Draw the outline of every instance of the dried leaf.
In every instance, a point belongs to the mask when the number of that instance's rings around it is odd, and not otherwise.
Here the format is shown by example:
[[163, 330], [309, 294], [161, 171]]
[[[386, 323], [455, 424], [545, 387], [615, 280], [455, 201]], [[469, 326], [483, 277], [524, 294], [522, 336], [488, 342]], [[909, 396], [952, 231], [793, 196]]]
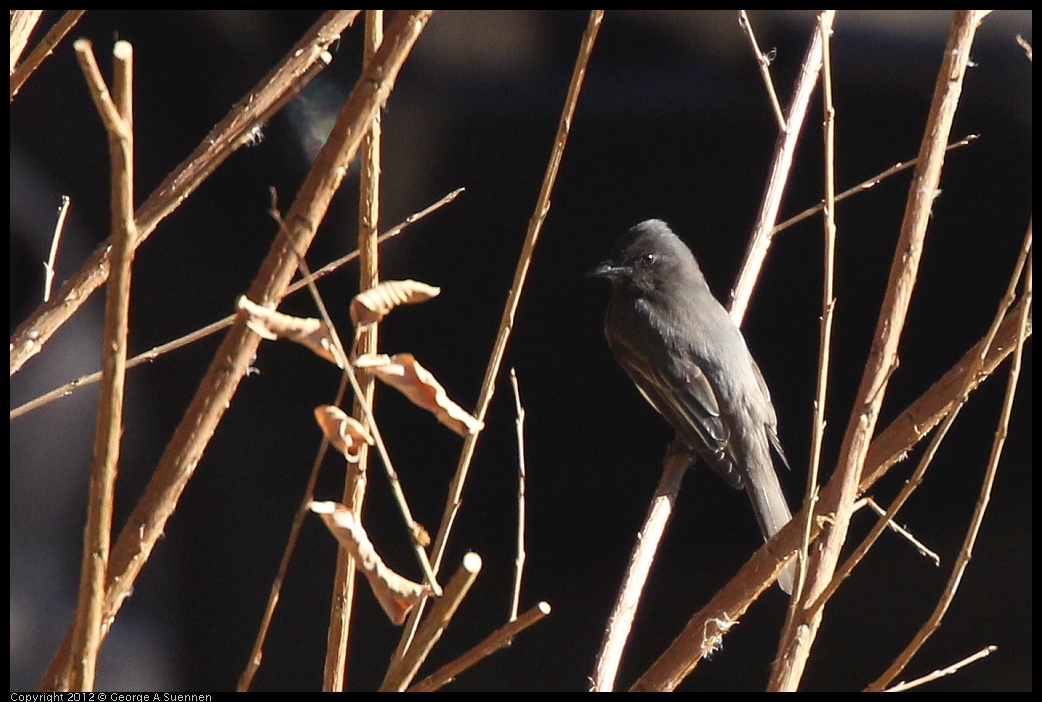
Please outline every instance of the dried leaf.
[[358, 463], [359, 457], [362, 444], [374, 445], [374, 440], [361, 423], [349, 416], [336, 406], [330, 405], [321, 405], [314, 410], [316, 420], [324, 435], [337, 450], [341, 452], [350, 463]]
[[401, 392], [416, 405], [433, 413], [440, 422], [462, 436], [474, 434], [483, 429], [483, 424], [447, 397], [447, 393], [430, 372], [420, 365], [411, 353], [403, 353], [392, 356], [372, 354], [362, 355], [356, 358], [354, 364], [357, 368], [368, 370], [381, 380]]
[[401, 625], [409, 611], [417, 601], [431, 593], [429, 586], [411, 581], [388, 568], [376, 551], [361, 524], [344, 505], [334, 502], [321, 502], [311, 501], [309, 509], [320, 516], [341, 545], [355, 558], [357, 567], [364, 573], [374, 593], [385, 612], [395, 625]]
[[353, 323], [357, 326], [378, 322], [395, 307], [404, 304], [412, 304], [426, 301], [440, 294], [440, 289], [415, 280], [391, 280], [381, 282], [372, 288], [356, 295], [352, 300], [350, 307], [350, 313]]
[[346, 360], [334, 344], [332, 335], [327, 325], [321, 320], [314, 318], [301, 318], [284, 314], [257, 304], [243, 296], [238, 299], [237, 307], [248, 313], [247, 327], [263, 338], [271, 340], [283, 338], [305, 345], [321, 357], [334, 363], [341, 368], [346, 368]]
[[422, 524], [414, 521], [413, 523], [412, 534], [414, 541], [423, 548], [429, 547], [431, 543], [431, 538], [429, 534]]

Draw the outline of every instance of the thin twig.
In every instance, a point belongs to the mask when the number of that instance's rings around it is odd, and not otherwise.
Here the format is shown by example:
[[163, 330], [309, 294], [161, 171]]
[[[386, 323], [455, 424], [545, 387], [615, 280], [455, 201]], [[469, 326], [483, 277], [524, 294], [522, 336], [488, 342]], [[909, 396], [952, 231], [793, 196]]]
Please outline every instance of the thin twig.
[[[873, 188], [884, 180], [917, 164], [918, 159], [911, 159], [897, 164], [835, 196], [835, 202], [841, 202], [849, 197]], [[772, 237], [776, 234], [824, 210], [824, 203], [819, 203], [776, 225], [771, 232]], [[971, 134], [959, 141], [948, 145], [947, 150], [951, 150], [965, 146], [979, 138], [979, 135]]]
[[429, 614], [417, 632], [412, 645], [404, 657], [393, 662], [389, 668], [379, 691], [402, 691], [409, 685], [448, 625], [481, 570], [482, 560], [478, 554], [469, 551], [464, 556], [460, 567], [446, 585], [443, 595], [437, 599]]
[[[844, 562], [837, 567], [831, 581], [812, 606], [820, 606], [828, 601], [853, 570], [862, 560], [886, 528], [892, 525], [898, 512], [923, 482], [925, 475], [942, 443], [968, 399], [968, 387], [972, 380], [972, 373], [965, 378], [965, 387], [936, 430], [931, 437], [926, 449], [909, 478], [905, 481], [900, 490], [880, 519], [872, 527], [869, 532]], [[994, 318], [993, 326], [985, 337], [985, 343], [990, 344], [998, 324], [1002, 319], [1002, 312]], [[978, 365], [980, 356], [972, 362]]]
[[[78, 606], [73, 627], [72, 648], [74, 659], [70, 672], [69, 687], [77, 691], [93, 691], [98, 653], [103, 638], [105, 586], [111, 541], [114, 494], [122, 433], [131, 273], [135, 235], [133, 212], [132, 47], [128, 42], [118, 41], [113, 48], [114, 63], [113, 102], [102, 79], [101, 88], [106, 99], [95, 100], [108, 133], [111, 176], [111, 240], [113, 244], [113, 266], [106, 297], [106, 310], [102, 349], [102, 375], [84, 544]], [[97, 68], [89, 42], [78, 40], [76, 47], [89, 82], [101, 75], [92, 76], [89, 67]], [[110, 105], [115, 112], [114, 119], [101, 105]]]
[[[377, 111], [362, 143], [359, 203], [358, 249], [360, 253], [359, 292], [370, 289], [379, 282], [378, 240], [381, 160], [381, 120]], [[342, 692], [346, 683], [347, 655], [355, 590], [355, 558], [345, 549], [338, 547], [324, 669], [323, 691]], [[362, 442], [356, 462], [347, 462], [342, 502], [360, 521], [366, 490], [369, 453], [368, 444]], [[363, 60], [366, 65], [371, 61], [383, 39], [383, 10], [366, 10], [366, 16]], [[356, 327], [351, 357], [377, 351], [378, 323]], [[370, 374], [364, 374], [359, 380], [361, 395], [355, 399], [352, 416], [361, 422], [365, 415], [362, 403], [373, 406], [375, 393], [375, 381]]]
[[518, 447], [518, 494], [517, 547], [515, 559], [515, 568], [509, 616], [507, 621], [515, 621], [518, 612], [522, 580], [526, 558], [525, 539], [525, 496], [526, 474], [524, 432], [525, 411], [521, 401], [519, 388], [515, 369], [510, 368], [510, 378], [514, 396], [516, 417], [515, 421]]
[[426, 678], [408, 688], [407, 692], [433, 692], [451, 682], [464, 672], [497, 651], [510, 645], [516, 636], [521, 632], [550, 614], [551, 610], [549, 603], [542, 601], [519, 616], [514, 618], [493, 632], [478, 644], [454, 660], [443, 666]]
[[780, 132], [784, 133], [787, 129], [785, 119], [770, 72], [770, 66], [771, 60], [760, 48], [752, 28], [751, 23], [745, 10], [739, 10], [739, 26], [746, 34], [748, 38], [762, 76], [775, 117], [779, 127]]
[[23, 62], [14, 69], [10, 76], [10, 98], [12, 102], [21, 87], [29, 77], [53, 51], [55, 47], [65, 36], [78, 21], [86, 10], [68, 10], [47, 33], [40, 42], [30, 53]]
[[[246, 375], [261, 338], [246, 327], [244, 313], [239, 315], [219, 349], [155, 470], [145, 492], [132, 513], [113, 550], [108, 573], [104, 621], [111, 623], [133, 586], [200, 459], [241, 380]], [[386, 102], [400, 69], [431, 14], [423, 11], [398, 11], [371, 69], [363, 70], [287, 216], [296, 250], [307, 251], [334, 195], [342, 181], [343, 165], [353, 159], [367, 126], [378, 108]], [[285, 237], [277, 236], [246, 296], [264, 306], [281, 300], [295, 271], [297, 262]], [[66, 638], [44, 676], [43, 689], [65, 689], [70, 652]]]
[[1027, 337], [1028, 316], [1032, 307], [1033, 287], [1033, 261], [1031, 255], [1031, 225], [1028, 232], [1022, 254], [1026, 254], [1027, 262], [1022, 296], [1023, 300], [1018, 317], [1019, 331], [1007, 382], [1005, 395], [978, 499], [962, 546], [957, 557], [950, 577], [934, 610], [909, 644], [882, 675], [868, 687], [872, 690], [883, 689], [892, 682], [926, 641], [940, 625], [953, 599], [970, 560], [983, 518], [989, 504], [991, 493], [1008, 430], [1010, 417], [1022, 363], [1023, 347]]
[[770, 690], [797, 690], [823, 616], [823, 606], [809, 607], [827, 588], [833, 576], [847, 533], [864, 463], [889, 381], [896, 364], [897, 350], [915, 283], [934, 197], [937, 190], [951, 128], [978, 20], [974, 11], [956, 11], [937, 81], [932, 104], [889, 277], [889, 282], [873, 338], [873, 344], [842, 445], [839, 464], [832, 480], [822, 494], [821, 511], [833, 518], [808, 566], [809, 581], [800, 598], [793, 624], [781, 641], [769, 685]]
[[[233, 314], [188, 334], [144, 352], [128, 360], [128, 369], [153, 361], [166, 353], [195, 342], [231, 326], [237, 316]], [[18, 418], [55, 400], [69, 395], [79, 388], [98, 382], [101, 376], [100, 371], [81, 377], [10, 410], [10, 419]], [[451, 202], [465, 189], [458, 188], [427, 207], [410, 215], [400, 223], [380, 236], [377, 243], [381, 244], [399, 235], [409, 226]], [[359, 257], [357, 249], [313, 272], [313, 280], [318, 281]], [[306, 280], [297, 280], [287, 288], [286, 297], [295, 294], [306, 287]]]
[[[886, 526], [897, 534], [903, 537], [923, 556], [931, 560], [935, 566], [940, 566], [940, 556], [934, 551], [926, 546], [922, 541], [917, 538], [908, 530], [893, 520], [885, 520]], [[867, 506], [879, 516], [885, 519], [887, 511], [880, 506], [872, 498], [866, 497], [855, 503], [855, 510], [859, 509], [862, 504]]]
[[116, 134], [118, 138], [130, 139], [130, 125], [125, 123], [117, 108], [101, 73], [92, 49], [92, 44], [89, 40], [82, 38], [75, 41], [73, 45], [77, 58], [85, 77], [88, 89], [106, 129], [111, 133]]
[[[506, 347], [513, 329], [514, 320], [542, 225], [550, 206], [550, 197], [557, 175], [584, 76], [603, 16], [603, 11], [591, 11], [575, 64], [551, 153], [534, 212], [530, 220], [525, 238], [480, 391], [475, 417], [482, 423], [495, 391], [496, 382]], [[480, 433], [466, 437], [456, 471], [450, 485], [448, 497], [433, 548], [433, 562], [436, 573], [446, 548], [448, 537], [462, 501], [462, 492]], [[413, 609], [394, 655], [399, 660], [404, 654], [416, 630], [424, 605], [425, 599]]]
[[62, 195], [61, 201], [49, 251], [48, 259], [45, 263], [45, 276], [43, 300], [47, 302], [50, 298], [55, 272], [55, 266], [57, 253], [61, 236], [63, 232], [65, 220], [67, 215], [71, 200], [67, 195]]
[[[823, 12], [819, 17], [818, 29], [822, 44], [822, 72], [824, 127], [824, 179], [825, 183], [823, 228], [824, 247], [821, 330], [819, 338], [819, 357], [815, 399], [813, 406], [812, 429], [809, 469], [804, 499], [804, 503], [813, 505], [819, 493], [819, 476], [822, 446], [824, 441], [828, 380], [831, 363], [831, 338], [836, 300], [834, 290], [836, 229], [835, 216], [835, 145], [834, 141], [835, 117], [832, 90], [830, 53], [833, 14]], [[804, 522], [804, 531], [800, 554], [797, 584], [790, 602], [786, 623], [788, 627], [805, 581], [812, 526], [812, 508]]]
[[886, 689], [885, 692], [903, 692], [941, 678], [955, 673], [962, 668], [968, 665], [984, 658], [996, 651], [998, 647], [994, 645], [990, 645], [977, 652], [945, 668], [934, 671], [927, 675], [907, 682], [903, 682]]
[[784, 192], [796, 147], [821, 66], [821, 32], [815, 31], [812, 35], [808, 49], [803, 59], [785, 121], [787, 129], [778, 135], [763, 198], [736, 284], [731, 293], [730, 313], [735, 322], [740, 326], [771, 242], [772, 233]]
[[[151, 234], [162, 220], [172, 212], [220, 165], [243, 144], [253, 130], [274, 114], [274, 110], [298, 92], [316, 74], [315, 68], [324, 66], [329, 55], [326, 50], [352, 22], [358, 10], [326, 12], [269, 74], [262, 78], [248, 94], [234, 106], [226, 117], [214, 127], [196, 148], [160, 185], [138, 209], [135, 218], [137, 230], [135, 249]], [[15, 330], [10, 342], [10, 376], [14, 375], [28, 359], [40, 352], [45, 344], [108, 277], [111, 242], [103, 242], [66, 282], [52, 300], [40, 306]]]

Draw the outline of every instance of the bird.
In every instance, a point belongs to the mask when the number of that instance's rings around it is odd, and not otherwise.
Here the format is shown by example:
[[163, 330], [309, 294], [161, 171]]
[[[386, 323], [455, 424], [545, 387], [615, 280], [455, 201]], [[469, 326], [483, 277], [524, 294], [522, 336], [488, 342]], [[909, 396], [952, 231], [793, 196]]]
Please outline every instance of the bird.
[[[605, 316], [604, 331], [612, 355], [646, 400], [675, 429], [677, 438], [734, 489], [746, 490], [765, 542], [792, 518], [776, 473], [771, 450], [788, 466], [777, 432], [777, 417], [767, 385], [737, 325], [711, 291], [691, 249], [661, 220], [651, 219], [633, 226], [616, 243], [608, 259], [588, 273], [588, 277], [608, 279], [613, 289]], [[794, 573], [792, 563], [777, 578], [781, 589], [791, 595]]]

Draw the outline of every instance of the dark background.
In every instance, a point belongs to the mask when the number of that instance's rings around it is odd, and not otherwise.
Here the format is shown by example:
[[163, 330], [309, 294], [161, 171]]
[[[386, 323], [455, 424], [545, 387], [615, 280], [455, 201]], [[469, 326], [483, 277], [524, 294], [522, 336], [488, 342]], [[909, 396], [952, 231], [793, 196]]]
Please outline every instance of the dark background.
[[[548, 216], [450, 547], [446, 572], [470, 549], [482, 554], [484, 570], [425, 671], [460, 654], [500, 624], [507, 614], [514, 555], [516, 453], [513, 405], [506, 368], [516, 368], [526, 411], [528, 557], [522, 607], [547, 599], [554, 614], [449, 687], [456, 690], [583, 690], [637, 528], [658, 477], [670, 431], [613, 364], [600, 332], [607, 287], [582, 278], [627, 227], [651, 216], [665, 219], [692, 246], [718, 297], [733, 283], [763, 190], [776, 129], [753, 58], [733, 12], [624, 12], [607, 14], [596, 46]], [[586, 16], [583, 12], [439, 12], [434, 15], [400, 76], [384, 114], [383, 230], [461, 185], [464, 195], [381, 249], [383, 278], [416, 278], [444, 288], [432, 303], [396, 311], [381, 328], [381, 351], [415, 353], [462, 405], [472, 409], [545, 167]], [[293, 344], [264, 344], [189, 486], [103, 648], [97, 689], [230, 690], [242, 671], [319, 438], [311, 408], [334, 398], [338, 371]], [[107, 76], [115, 38], [135, 44], [136, 196], [140, 203], [319, 16], [318, 12], [89, 12], [11, 105], [11, 331], [40, 303], [44, 262], [61, 194], [73, 199], [57, 262], [60, 285], [108, 231], [108, 161], [105, 135], [74, 58], [70, 40], [89, 36]], [[990, 15], [978, 35], [952, 136], [982, 135], [947, 159], [895, 375], [878, 425], [882, 429], [982, 336], [999, 302], [1031, 214], [1031, 67], [1013, 36], [1031, 37], [1031, 12]], [[130, 344], [136, 354], [227, 315], [250, 282], [276, 231], [267, 213], [271, 185], [287, 209], [325, 133], [359, 74], [360, 19], [337, 46], [334, 64], [266, 128], [263, 143], [236, 153], [141, 247], [134, 270]], [[943, 557], [939, 570], [894, 536], [885, 536], [829, 607], [802, 689], [859, 689], [883, 670], [930, 613], [961, 544], [989, 452], [1008, 364], [972, 398], [900, 521]], [[11, 423], [11, 689], [34, 688], [73, 616], [97, 398], [96, 384]], [[999, 652], [928, 689], [1021, 690], [1031, 689], [1031, 360], [1029, 344], [1006, 451], [973, 559], [946, 620], [901, 679], [940, 668], [993, 643]], [[839, 13], [833, 44], [837, 185], [842, 190], [916, 154], [950, 20], [949, 13]], [[760, 543], [746, 499], [703, 469], [687, 477], [619, 677], [628, 686]], [[820, 317], [821, 223], [812, 218], [777, 238], [743, 326], [773, 392], [793, 472], [781, 478], [793, 503], [802, 492], [807, 463]], [[830, 473], [873, 332], [910, 181], [908, 171], [839, 206], [834, 358], [823, 466]], [[335, 547], [318, 518], [308, 518], [254, 689], [319, 689]], [[117, 528], [132, 509], [219, 342], [217, 335], [131, 372], [116, 514]], [[390, 391], [380, 390], [377, 416], [416, 518], [434, 532], [462, 441]], [[760, 599], [682, 690], [762, 690], [786, 604], [775, 588]], [[11, 407], [97, 367], [103, 301], [100, 293], [11, 382]], [[359, 592], [348, 676], [351, 690], [377, 687], [398, 636], [363, 585]], [[811, 12], [752, 13], [785, 105], [813, 23]], [[365, 509], [367, 526], [390, 564], [419, 579], [382, 471], [374, 467]], [[781, 218], [821, 200], [820, 97], [807, 121]], [[358, 177], [351, 171], [308, 256], [315, 267], [355, 247]], [[335, 320], [348, 329], [347, 301], [357, 289], [357, 266], [321, 285]], [[318, 499], [336, 499], [341, 466], [330, 457], [319, 484]], [[908, 460], [874, 491], [885, 504], [915, 463]], [[281, 309], [313, 315], [311, 301], [299, 294]], [[33, 41], [59, 16], [48, 11]], [[853, 539], [872, 522], [857, 516]]]

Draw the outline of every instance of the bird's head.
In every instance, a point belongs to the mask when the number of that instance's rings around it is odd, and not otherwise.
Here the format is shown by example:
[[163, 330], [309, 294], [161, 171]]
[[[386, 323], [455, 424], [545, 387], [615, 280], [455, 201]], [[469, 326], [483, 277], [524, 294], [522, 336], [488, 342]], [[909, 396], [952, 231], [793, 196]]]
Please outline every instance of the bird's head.
[[683, 279], [685, 269], [694, 272], [698, 279], [704, 279], [690, 250], [679, 237], [674, 234], [666, 223], [653, 218], [634, 226], [620, 238], [612, 252], [610, 258], [589, 272], [586, 276], [610, 279], [615, 289], [627, 289], [646, 294], [656, 290], [668, 279]]

